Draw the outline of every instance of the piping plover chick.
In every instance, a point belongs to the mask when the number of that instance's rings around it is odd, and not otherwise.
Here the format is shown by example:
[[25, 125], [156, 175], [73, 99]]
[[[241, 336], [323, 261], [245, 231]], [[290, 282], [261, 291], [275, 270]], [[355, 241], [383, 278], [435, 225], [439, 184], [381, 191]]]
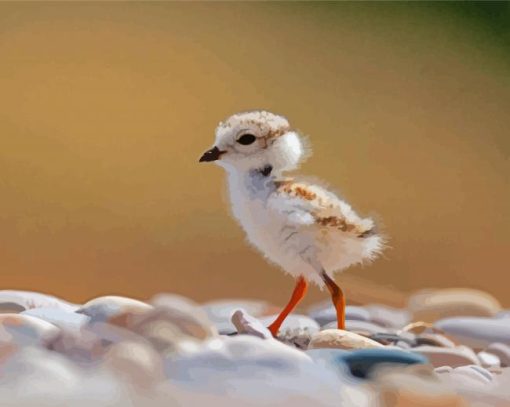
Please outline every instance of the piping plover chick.
[[274, 337], [287, 316], [305, 295], [309, 282], [315, 283], [321, 288], [325, 285], [329, 291], [336, 310], [339, 329], [345, 329], [345, 298], [342, 291], [332, 278], [332, 274], [354, 264], [373, 259], [383, 248], [382, 238], [377, 234], [373, 220], [359, 217], [348, 204], [323, 187], [283, 176], [285, 172], [296, 169], [304, 157], [306, 151], [303, 140], [284, 117], [265, 111], [250, 111], [233, 115], [217, 126], [215, 145], [201, 156], [199, 162], [215, 162], [226, 170], [233, 213], [247, 234], [248, 240], [270, 260], [296, 279], [296, 286], [289, 302], [269, 328]]

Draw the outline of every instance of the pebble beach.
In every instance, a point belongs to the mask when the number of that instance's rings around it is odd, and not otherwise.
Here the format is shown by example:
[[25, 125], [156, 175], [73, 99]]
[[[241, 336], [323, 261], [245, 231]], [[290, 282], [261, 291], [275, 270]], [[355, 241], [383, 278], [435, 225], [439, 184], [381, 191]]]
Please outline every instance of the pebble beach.
[[482, 291], [462, 288], [420, 290], [408, 296], [406, 306], [402, 308], [376, 303], [347, 306], [346, 331], [336, 329], [334, 308], [326, 301], [301, 308], [286, 320], [277, 338], [273, 338], [266, 327], [275, 316], [279, 308], [262, 300], [246, 299], [220, 299], [202, 304], [172, 293], [160, 294], [145, 301], [119, 296], [96, 297], [81, 305], [41, 293], [11, 290], [0, 291], [0, 406], [261, 406], [510, 406], [510, 311], [503, 309], [497, 299]]

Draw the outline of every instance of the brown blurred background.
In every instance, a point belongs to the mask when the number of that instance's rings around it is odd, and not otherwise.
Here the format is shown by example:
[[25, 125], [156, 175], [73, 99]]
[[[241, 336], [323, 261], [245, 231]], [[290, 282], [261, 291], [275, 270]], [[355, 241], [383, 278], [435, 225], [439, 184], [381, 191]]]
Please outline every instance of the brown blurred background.
[[[510, 231], [510, 66], [509, 3], [340, 3], [336, 4], [272, 3], [1, 3], [0, 10], [0, 252], [1, 288], [28, 289], [52, 293], [76, 302], [107, 293], [144, 298], [161, 291], [176, 292], [201, 301], [221, 297], [256, 297], [282, 304], [287, 298], [293, 282], [246, 245], [242, 231], [229, 215], [222, 169], [196, 163], [202, 151], [212, 144], [216, 123], [233, 112], [262, 107], [286, 115], [293, 125], [309, 136], [315, 153], [301, 171], [328, 181], [362, 213], [380, 217], [392, 245], [383, 258], [369, 266], [351, 269], [336, 280], [355, 276], [404, 291], [431, 286], [466, 286], [488, 290], [508, 306]], [[307, 303], [327, 296], [312, 289]]]

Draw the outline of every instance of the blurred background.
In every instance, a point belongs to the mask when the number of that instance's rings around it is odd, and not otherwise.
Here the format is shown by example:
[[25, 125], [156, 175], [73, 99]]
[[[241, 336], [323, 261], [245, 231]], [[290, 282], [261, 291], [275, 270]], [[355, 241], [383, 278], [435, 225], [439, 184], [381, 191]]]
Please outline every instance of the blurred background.
[[[336, 278], [340, 285], [361, 282], [399, 293], [425, 287], [465, 286], [487, 290], [509, 306], [510, 196], [510, 3], [383, 3], [0, 3], [0, 257], [1, 287], [47, 292], [78, 302], [106, 293], [146, 298], [163, 291], [179, 293], [201, 301], [222, 297], [263, 298], [278, 304], [286, 301], [294, 282], [245, 244], [243, 232], [230, 216], [222, 169], [197, 163], [200, 154], [212, 144], [216, 123], [236, 111], [262, 108], [286, 115], [294, 126], [310, 137], [314, 153], [300, 171], [326, 180], [363, 214], [379, 218], [392, 246], [381, 259], [370, 265], [350, 269]], [[313, 288], [307, 303], [328, 297]]]

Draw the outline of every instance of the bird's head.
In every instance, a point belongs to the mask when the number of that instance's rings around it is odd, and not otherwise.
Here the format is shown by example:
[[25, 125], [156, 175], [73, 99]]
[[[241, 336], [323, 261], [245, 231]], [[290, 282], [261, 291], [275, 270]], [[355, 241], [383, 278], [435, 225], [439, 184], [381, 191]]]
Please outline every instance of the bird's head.
[[288, 122], [284, 117], [265, 111], [252, 111], [234, 114], [219, 124], [216, 130], [216, 138], [214, 146], [202, 155], [199, 162], [214, 162], [230, 171], [239, 171], [244, 172], [256, 170], [277, 173], [295, 169], [304, 157], [305, 149], [301, 138], [296, 132], [292, 130]]

